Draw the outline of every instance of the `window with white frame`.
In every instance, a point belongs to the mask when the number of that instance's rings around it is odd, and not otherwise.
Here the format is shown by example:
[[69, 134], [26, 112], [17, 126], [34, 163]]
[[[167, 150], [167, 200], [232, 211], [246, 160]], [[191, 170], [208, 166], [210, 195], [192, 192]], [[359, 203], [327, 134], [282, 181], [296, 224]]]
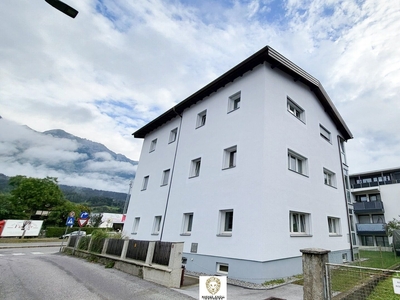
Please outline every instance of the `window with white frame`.
[[338, 218], [332, 217], [328, 217], [328, 222], [329, 234], [332, 235], [340, 235], [340, 219]]
[[193, 218], [193, 213], [185, 213], [183, 216], [183, 224], [182, 235], [190, 235], [192, 230]]
[[340, 140], [339, 146], [340, 148], [341, 153], [342, 163], [347, 165], [347, 161], [345, 149], [344, 140]]
[[143, 179], [142, 185], [142, 189], [141, 190], [143, 191], [147, 189], [149, 180], [149, 176], [145, 176]]
[[233, 210], [220, 210], [219, 219], [219, 236], [230, 236], [232, 235], [233, 225]]
[[149, 152], [151, 152], [155, 151], [157, 143], [157, 139], [155, 139], [151, 141]]
[[232, 111], [236, 110], [240, 108], [241, 96], [241, 92], [239, 92], [229, 97], [228, 106], [228, 113]]
[[132, 234], [137, 234], [139, 226], [140, 221], [140, 217], [135, 217], [132, 229]]
[[332, 187], [336, 187], [336, 178], [335, 173], [329, 170], [324, 168], [323, 170], [324, 180], [325, 185], [331, 186]]
[[191, 161], [190, 177], [198, 177], [200, 175], [201, 159], [202, 158], [198, 158]]
[[320, 136], [327, 140], [327, 141], [331, 142], [331, 133], [324, 127], [320, 124]]
[[197, 128], [203, 126], [206, 124], [206, 120], [207, 110], [205, 110], [203, 111], [197, 115], [196, 129]]
[[296, 235], [296, 234], [301, 235], [310, 235], [310, 214], [301, 212], [290, 212], [290, 233]]
[[296, 153], [291, 150], [288, 150], [288, 169], [301, 174], [306, 175], [307, 175], [307, 158]]
[[294, 116], [303, 122], [305, 122], [305, 111], [292, 100], [288, 97], [287, 98], [287, 110]]
[[162, 216], [155, 216], [153, 226], [152, 234], [154, 235], [158, 235], [160, 231], [161, 227], [161, 220]]
[[178, 128], [173, 128], [175, 129], [171, 130], [169, 138], [169, 143], [172, 143], [176, 141], [177, 136]]
[[233, 146], [224, 150], [223, 170], [224, 169], [236, 167], [237, 150], [237, 146]]
[[166, 169], [168, 170], [164, 170], [163, 172], [161, 186], [163, 186], [168, 185], [170, 174], [170, 169]]
[[221, 263], [217, 262], [217, 273], [224, 274], [228, 274], [229, 268], [229, 264], [223, 263]]

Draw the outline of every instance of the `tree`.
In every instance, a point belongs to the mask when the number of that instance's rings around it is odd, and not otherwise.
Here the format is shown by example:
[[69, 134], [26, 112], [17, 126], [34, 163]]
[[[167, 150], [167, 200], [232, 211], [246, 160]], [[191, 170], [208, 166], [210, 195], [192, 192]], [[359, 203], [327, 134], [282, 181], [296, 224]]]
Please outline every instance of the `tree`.
[[47, 177], [43, 179], [33, 178], [29, 178], [25, 176], [18, 175], [10, 178], [9, 183], [12, 187], [11, 194], [11, 200], [14, 204], [15, 207], [19, 207], [21, 208], [30, 215], [34, 215], [37, 210], [50, 210], [63, 202], [64, 196], [57, 183], [57, 178]]
[[101, 214], [91, 214], [90, 218], [89, 223], [92, 227], [99, 227], [102, 223], [103, 214], [99, 213]]
[[391, 237], [393, 235], [393, 231], [396, 230], [400, 230], [400, 221], [394, 218], [393, 219], [393, 220], [388, 222], [386, 228], [388, 236]]

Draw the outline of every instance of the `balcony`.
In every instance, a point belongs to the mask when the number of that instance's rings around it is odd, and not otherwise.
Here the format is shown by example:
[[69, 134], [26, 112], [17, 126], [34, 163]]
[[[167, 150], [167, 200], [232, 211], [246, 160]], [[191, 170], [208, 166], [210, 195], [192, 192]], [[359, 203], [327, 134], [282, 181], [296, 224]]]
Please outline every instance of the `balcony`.
[[354, 212], [355, 214], [374, 213], [384, 213], [384, 209], [383, 202], [381, 201], [373, 201], [369, 202], [357, 202], [353, 203]]
[[357, 225], [356, 223], [356, 228], [357, 234], [364, 235], [386, 235], [386, 223], [385, 223], [363, 224], [359, 223]]

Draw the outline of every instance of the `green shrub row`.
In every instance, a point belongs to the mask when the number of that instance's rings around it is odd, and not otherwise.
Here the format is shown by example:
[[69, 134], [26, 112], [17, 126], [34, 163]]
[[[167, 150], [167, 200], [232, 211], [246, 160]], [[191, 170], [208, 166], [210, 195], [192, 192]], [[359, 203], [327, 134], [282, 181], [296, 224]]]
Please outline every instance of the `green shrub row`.
[[[59, 237], [65, 234], [66, 228], [64, 227], [47, 227], [46, 232], [46, 237], [50, 237], [48, 238], [55, 237]], [[82, 227], [81, 230], [86, 232], [86, 234], [90, 234], [95, 230], [100, 230], [109, 231], [109, 229], [102, 229], [91, 227]], [[81, 227], [71, 227], [73, 228], [68, 227], [67, 232], [68, 233], [75, 231], [79, 231], [79, 228]]]

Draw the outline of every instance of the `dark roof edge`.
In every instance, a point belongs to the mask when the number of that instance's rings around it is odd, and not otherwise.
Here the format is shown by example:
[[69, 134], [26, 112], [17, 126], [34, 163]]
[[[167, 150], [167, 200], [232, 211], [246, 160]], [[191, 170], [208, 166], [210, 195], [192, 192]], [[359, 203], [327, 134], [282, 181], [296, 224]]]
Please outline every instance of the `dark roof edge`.
[[316, 95], [324, 107], [326, 111], [334, 121], [338, 129], [342, 134], [345, 140], [353, 138], [352, 134], [319, 81], [272, 48], [268, 46], [266, 46], [237, 65], [216, 79], [170, 109], [132, 134], [137, 138], [143, 138], [149, 133], [177, 116], [177, 114], [182, 114], [184, 110], [205, 98], [257, 66], [265, 62], [270, 63], [272, 68], [278, 68], [284, 72], [292, 76], [296, 81], [300, 81], [308, 86]]

